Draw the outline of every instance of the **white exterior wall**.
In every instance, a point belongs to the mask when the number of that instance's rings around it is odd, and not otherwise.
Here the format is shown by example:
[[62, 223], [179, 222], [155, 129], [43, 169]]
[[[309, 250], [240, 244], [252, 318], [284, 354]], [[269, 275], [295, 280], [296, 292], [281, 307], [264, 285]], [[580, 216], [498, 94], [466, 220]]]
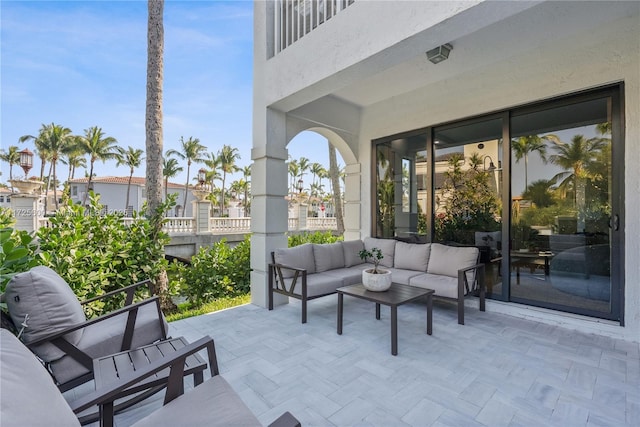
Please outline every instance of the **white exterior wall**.
[[[618, 82], [624, 82], [625, 116], [625, 289], [624, 328], [617, 323], [515, 304], [488, 301], [488, 309], [636, 341], [640, 340], [640, 262], [640, 221], [634, 213], [640, 211], [640, 169], [640, 90], [640, 2], [393, 2], [357, 0], [354, 4], [268, 61], [266, 56], [267, 10], [270, 4], [257, 0], [254, 7], [254, 151], [284, 150], [277, 159], [278, 168], [284, 168], [287, 142], [300, 130], [310, 129], [334, 132], [349, 171], [346, 192], [354, 202], [347, 209], [347, 221], [358, 225], [360, 232], [349, 233], [348, 239], [369, 235], [371, 227], [370, 168], [371, 140], [398, 133], [479, 115]], [[257, 271], [252, 280], [252, 292], [264, 290], [269, 252], [275, 247], [287, 245], [280, 232], [284, 227], [270, 225], [268, 218], [256, 238], [270, 243], [252, 248], [252, 267]], [[426, 60], [425, 51], [450, 41], [454, 48], [448, 60], [434, 66]], [[326, 107], [345, 103], [340, 96], [361, 100], [346, 121], [344, 109]], [[286, 173], [283, 169], [283, 176], [270, 193], [275, 203], [280, 193], [286, 193]], [[271, 204], [253, 205], [254, 217], [267, 217]], [[254, 182], [268, 177], [266, 170], [259, 168], [253, 172]], [[265, 295], [252, 296], [254, 303], [264, 306]]]

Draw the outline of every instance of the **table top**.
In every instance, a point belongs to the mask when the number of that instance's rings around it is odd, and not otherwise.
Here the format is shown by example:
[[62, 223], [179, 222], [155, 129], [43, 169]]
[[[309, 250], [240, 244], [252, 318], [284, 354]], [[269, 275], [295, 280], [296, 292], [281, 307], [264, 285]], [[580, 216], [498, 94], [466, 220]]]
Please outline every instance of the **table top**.
[[338, 288], [336, 292], [343, 294], [352, 296], [385, 305], [400, 305], [430, 294], [434, 294], [434, 290], [394, 283], [393, 282], [389, 290], [381, 292], [377, 292], [366, 290], [362, 284], [359, 284]]
[[[189, 343], [182, 337], [177, 337], [135, 349], [102, 357], [94, 360], [94, 376], [96, 388], [112, 383], [153, 362], [175, 352]], [[127, 391], [125, 395], [148, 389], [165, 382], [169, 373], [169, 369], [165, 369], [149, 377]], [[197, 353], [186, 358], [184, 376], [206, 369], [207, 364]]]

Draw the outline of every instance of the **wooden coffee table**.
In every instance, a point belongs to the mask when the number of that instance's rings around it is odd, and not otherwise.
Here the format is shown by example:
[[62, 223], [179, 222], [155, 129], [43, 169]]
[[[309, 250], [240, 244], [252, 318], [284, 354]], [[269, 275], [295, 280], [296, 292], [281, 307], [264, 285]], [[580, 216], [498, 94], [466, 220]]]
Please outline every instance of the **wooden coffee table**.
[[391, 310], [391, 354], [395, 356], [398, 352], [397, 335], [397, 307], [403, 304], [413, 301], [422, 297], [427, 297], [427, 334], [432, 335], [432, 298], [434, 290], [393, 283], [388, 291], [380, 292], [367, 291], [362, 284], [358, 284], [339, 288], [337, 290], [338, 297], [337, 320], [337, 333], [342, 336], [343, 314], [343, 299], [345, 294], [354, 297], [370, 301], [376, 303], [376, 319], [380, 320], [380, 306], [383, 305], [389, 306]]

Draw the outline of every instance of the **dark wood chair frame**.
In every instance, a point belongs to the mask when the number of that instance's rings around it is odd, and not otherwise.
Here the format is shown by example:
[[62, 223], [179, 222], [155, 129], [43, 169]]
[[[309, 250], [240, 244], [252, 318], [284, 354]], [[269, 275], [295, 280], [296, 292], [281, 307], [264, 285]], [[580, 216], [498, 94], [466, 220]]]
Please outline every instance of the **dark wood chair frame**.
[[[30, 348], [46, 343], [51, 343], [84, 366], [89, 372], [79, 377], [62, 384], [55, 382], [62, 393], [93, 379], [93, 358], [65, 339], [65, 335], [127, 312], [127, 321], [125, 329], [122, 335], [122, 342], [120, 351], [128, 351], [131, 347], [138, 310], [146, 304], [155, 304], [158, 315], [158, 325], [161, 331], [161, 340], [167, 339], [159, 298], [155, 297], [146, 299], [137, 303], [133, 303], [136, 290], [145, 284], [151, 292], [151, 280], [145, 280], [117, 290], [80, 302], [81, 306], [92, 302], [102, 300], [123, 292], [126, 293], [124, 307], [65, 329], [56, 333], [32, 342], [26, 346]], [[10, 318], [3, 313], [3, 323], [10, 322]], [[17, 329], [15, 324], [13, 329]]]
[[[307, 323], [307, 301], [337, 293], [335, 291], [319, 295], [308, 296], [307, 277], [307, 270], [275, 263], [275, 255], [273, 251], [271, 254], [272, 261], [269, 265], [269, 281], [268, 279], [269, 287], [268, 298], [269, 310], [273, 310], [273, 302], [274, 292], [301, 300], [302, 306], [301, 323]], [[282, 270], [290, 270], [294, 272], [291, 283], [289, 287], [285, 283]]]

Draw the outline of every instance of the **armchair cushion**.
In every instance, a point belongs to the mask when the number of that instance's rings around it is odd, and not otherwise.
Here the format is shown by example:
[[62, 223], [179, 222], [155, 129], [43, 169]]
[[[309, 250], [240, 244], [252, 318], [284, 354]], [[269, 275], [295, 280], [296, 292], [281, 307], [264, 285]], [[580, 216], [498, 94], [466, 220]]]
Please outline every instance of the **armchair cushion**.
[[[76, 345], [81, 350], [91, 357], [96, 358], [122, 351], [123, 331], [125, 331], [128, 313], [125, 312], [85, 327], [82, 337]], [[140, 304], [138, 311], [132, 340], [130, 348], [135, 348], [150, 344], [163, 338], [161, 330], [157, 302]], [[57, 381], [62, 384], [79, 377], [90, 371], [70, 356], [67, 355], [50, 363], [50, 368]], [[168, 329], [168, 324], [162, 316], [162, 322], [166, 336]]]
[[395, 251], [396, 241], [392, 239], [382, 239], [367, 237], [364, 241], [364, 245], [365, 249], [370, 250], [373, 248], [377, 248], [381, 250], [383, 255], [380, 265], [386, 267], [390, 268], [394, 267], [394, 257]]
[[[316, 270], [314, 258], [313, 245], [309, 243], [308, 243], [292, 248], [279, 248], [274, 251], [274, 259], [276, 263], [291, 267], [301, 268], [306, 270], [308, 274], [316, 273]], [[283, 269], [282, 272], [284, 278], [293, 277], [295, 271]]]
[[316, 272], [322, 272], [339, 268], [344, 268], [345, 264], [343, 247], [341, 242], [330, 244], [314, 244], [313, 249], [316, 267]]
[[[7, 285], [5, 296], [8, 310], [15, 325], [19, 326], [25, 319], [25, 314], [29, 316], [27, 321], [28, 327], [24, 330], [23, 339], [26, 344], [58, 332], [85, 321], [86, 319], [80, 303], [67, 282], [49, 267], [37, 266], [26, 272], [15, 275]], [[65, 354], [52, 344], [47, 343], [31, 348], [37, 355], [46, 362], [52, 361], [61, 357]], [[68, 334], [65, 338], [75, 346], [81, 339], [84, 331], [80, 330]]]
[[364, 249], [364, 244], [362, 240], [351, 240], [342, 242], [345, 260], [344, 261], [345, 264], [344, 267], [350, 267], [356, 265], [362, 264], [364, 261], [359, 257], [359, 252]]
[[474, 266], [477, 263], [479, 255], [479, 250], [474, 247], [456, 247], [433, 243], [431, 249], [427, 272], [431, 274], [438, 274], [458, 278], [458, 269], [463, 269]]
[[400, 269], [412, 270], [422, 272], [426, 272], [428, 267], [431, 244], [412, 244], [398, 241], [395, 246], [394, 267]]
[[51, 425], [72, 426], [80, 426], [79, 421], [43, 366], [25, 346], [13, 335], [5, 329], [0, 329], [0, 364], [1, 368], [0, 373], [0, 419], [3, 427], [21, 426], [47, 426]]

